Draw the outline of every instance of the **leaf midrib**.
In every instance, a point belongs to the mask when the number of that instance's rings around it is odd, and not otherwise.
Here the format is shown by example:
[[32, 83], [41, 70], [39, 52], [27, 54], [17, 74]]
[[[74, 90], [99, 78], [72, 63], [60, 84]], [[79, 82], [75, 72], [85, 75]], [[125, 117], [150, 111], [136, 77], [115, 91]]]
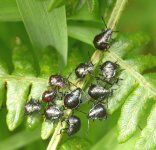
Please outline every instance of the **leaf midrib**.
[[0, 75], [0, 80], [2, 80], [9, 81], [13, 79], [17, 80], [28, 81], [34, 83], [34, 82], [36, 83], [39, 82], [37, 83], [45, 82], [45, 83], [49, 80], [46, 78], [37, 77], [29, 76], [23, 76], [9, 75]]
[[117, 62], [121, 65], [119, 66], [123, 66], [121, 67], [126, 70], [129, 74], [135, 78], [138, 83], [146, 89], [148, 89], [150, 93], [154, 96], [156, 96], [156, 89], [148, 82], [147, 82], [145, 78], [132, 67], [126, 63], [125, 62], [125, 61], [121, 59], [118, 55], [111, 51], [108, 55], [114, 59], [118, 61]]

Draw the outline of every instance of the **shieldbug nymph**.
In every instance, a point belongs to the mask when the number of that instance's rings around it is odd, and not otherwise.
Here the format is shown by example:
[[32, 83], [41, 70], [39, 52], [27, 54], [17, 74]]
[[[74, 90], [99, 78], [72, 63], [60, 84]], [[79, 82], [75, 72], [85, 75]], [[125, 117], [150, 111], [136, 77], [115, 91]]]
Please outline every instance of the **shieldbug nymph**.
[[67, 81], [69, 80], [65, 78], [60, 75], [51, 75], [49, 78], [49, 84], [50, 86], [54, 86], [60, 88], [64, 88], [70, 85], [69, 81]]
[[88, 119], [93, 119], [94, 120], [99, 119], [100, 120], [108, 118], [107, 117], [107, 112], [105, 107], [103, 107], [105, 106], [101, 104], [97, 104], [93, 106], [90, 110], [88, 114]]
[[62, 111], [56, 106], [48, 106], [48, 107], [45, 111], [45, 116], [47, 120], [53, 121], [58, 120], [62, 118], [64, 114], [63, 111]]
[[40, 112], [41, 110], [41, 104], [37, 101], [35, 99], [31, 99], [27, 104], [26, 102], [25, 109], [25, 113], [26, 115], [30, 115], [36, 112]]
[[68, 93], [64, 96], [64, 106], [69, 109], [74, 109], [78, 107], [80, 105], [81, 101], [81, 89], [80, 88], [76, 88], [76, 89]]
[[75, 116], [70, 116], [67, 121], [68, 127], [66, 131], [69, 136], [73, 135], [79, 131], [81, 126], [81, 122], [80, 118], [79, 118]]
[[101, 33], [95, 36], [94, 41], [93, 39], [93, 43], [96, 49], [103, 51], [106, 51], [109, 47], [109, 43], [112, 36], [112, 30], [108, 28]]
[[106, 98], [110, 97], [111, 95], [112, 97], [113, 91], [114, 90], [106, 89], [104, 87], [97, 85], [93, 84], [89, 87], [88, 91], [88, 95], [89, 93], [90, 97], [96, 100], [100, 100], [100, 101], [105, 99]]
[[102, 51], [106, 51], [110, 46], [109, 45], [112, 38], [112, 33], [114, 32], [118, 32], [116, 31], [112, 31], [112, 29], [107, 27], [107, 26], [103, 18], [102, 19], [103, 21], [106, 28], [106, 29], [94, 37], [93, 43], [95, 48]]
[[76, 73], [77, 78], [82, 79], [88, 74], [92, 74], [91, 73], [94, 69], [94, 65], [90, 62], [88, 63], [81, 63], [77, 66], [75, 70], [75, 75]]
[[55, 98], [57, 94], [57, 91], [55, 90], [49, 90], [51, 91], [48, 90], [46, 91], [42, 94], [42, 101], [47, 102], [45, 103], [53, 102], [53, 101]]

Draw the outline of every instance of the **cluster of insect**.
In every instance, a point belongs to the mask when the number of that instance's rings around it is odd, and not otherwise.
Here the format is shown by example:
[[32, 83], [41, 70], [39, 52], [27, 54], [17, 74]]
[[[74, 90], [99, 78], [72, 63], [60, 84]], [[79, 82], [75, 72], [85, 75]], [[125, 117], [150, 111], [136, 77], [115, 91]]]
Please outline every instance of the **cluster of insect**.
[[[88, 113], [86, 113], [88, 120], [101, 120], [107, 118], [107, 106], [108, 98], [113, 95], [113, 89], [112, 88], [114, 84], [118, 83], [119, 79], [119, 66], [116, 62], [106, 61], [102, 63], [99, 67], [98, 72], [97, 70], [95, 74], [95, 68], [94, 64], [90, 61], [91, 62], [83, 63], [79, 64], [75, 69], [75, 74], [78, 80], [83, 80], [88, 74], [94, 79], [87, 90], [89, 97], [86, 95], [82, 89], [78, 87], [69, 80], [70, 76], [66, 78], [60, 75], [51, 75], [49, 78], [49, 85], [46, 91], [43, 93], [41, 102], [37, 101], [33, 99], [30, 99], [25, 106], [25, 112], [27, 115], [31, 115], [35, 113], [38, 113], [44, 116], [45, 120], [53, 122], [60, 121], [67, 121], [67, 127], [61, 130], [60, 133], [65, 132], [69, 135], [73, 135], [79, 131], [81, 126], [81, 121], [79, 117], [72, 115], [66, 118], [64, 112], [68, 109], [75, 110], [79, 110], [80, 105], [84, 102], [82, 98], [84, 94], [87, 100], [93, 104]], [[107, 28], [106, 30], [96, 36], [93, 42], [96, 48], [100, 50], [104, 51], [109, 48], [109, 43], [112, 34], [112, 30]], [[63, 105], [56, 105], [59, 99]]]

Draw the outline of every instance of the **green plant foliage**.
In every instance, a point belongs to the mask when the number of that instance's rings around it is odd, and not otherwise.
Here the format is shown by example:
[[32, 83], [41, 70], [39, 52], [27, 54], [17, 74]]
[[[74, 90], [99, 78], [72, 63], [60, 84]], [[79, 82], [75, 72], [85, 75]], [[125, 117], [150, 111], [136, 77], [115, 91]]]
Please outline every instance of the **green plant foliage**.
[[[155, 88], [154, 84], [148, 82], [144, 76], [141, 74], [147, 69], [152, 69], [156, 64], [155, 57], [153, 56], [143, 56], [140, 58], [134, 58], [130, 60], [123, 60], [113, 53], [113, 49], [110, 54], [103, 59], [105, 60], [109, 59], [107, 60], [117, 61], [120, 65], [122, 69], [124, 69], [120, 76], [123, 80], [121, 83], [119, 87], [115, 87], [118, 89], [114, 92], [114, 94], [113, 98], [110, 99], [108, 105], [108, 110], [111, 114], [112, 113], [122, 104], [126, 99], [126, 101], [122, 107], [121, 112], [121, 113], [118, 124], [119, 130], [119, 142], [123, 142], [133, 135], [137, 128], [139, 123], [139, 121], [144, 109], [146, 108], [147, 103], [149, 99], [154, 99], [155, 97]], [[116, 93], [121, 93], [119, 94], [115, 94]], [[148, 76], [148, 74], [145, 75]], [[142, 64], [140, 63], [143, 62]]]
[[[12, 24], [6, 23], [0, 26], [0, 58], [0, 104], [1, 112], [0, 112], [2, 123], [0, 126], [0, 149], [4, 150], [19, 149], [35, 149], [38, 145], [37, 149], [46, 149], [48, 150], [57, 148], [61, 150], [83, 150], [92, 149], [90, 150], [111, 149], [115, 150], [124, 149], [129, 150], [133, 149], [142, 150], [148, 150], [155, 149], [156, 145], [155, 135], [156, 125], [156, 106], [155, 102], [156, 98], [156, 60], [155, 51], [153, 51], [154, 44], [150, 35], [155, 32], [146, 30], [146, 24], [141, 29], [147, 32], [127, 33], [121, 33], [126, 31], [132, 32], [135, 26], [128, 25], [118, 33], [113, 33], [113, 40], [108, 51], [103, 53], [96, 51], [91, 58], [92, 62], [96, 65], [108, 60], [119, 63], [121, 71], [119, 78], [119, 82], [113, 86], [113, 96], [108, 99], [108, 119], [104, 121], [100, 121], [90, 122], [90, 127], [87, 131], [87, 117], [76, 112], [73, 113], [81, 117], [82, 124], [80, 132], [72, 137], [65, 136], [67, 134], [58, 135], [61, 128], [65, 128], [65, 124], [49, 122], [45, 121], [45, 118], [38, 114], [27, 116], [24, 113], [24, 105], [32, 98], [41, 101], [42, 93], [47, 89], [48, 83], [48, 77], [52, 74], [60, 73], [66, 76], [72, 72], [71, 80], [76, 84], [76, 77], [72, 74], [78, 63], [89, 61], [88, 50], [91, 55], [94, 50], [92, 41], [95, 35], [99, 33], [103, 27], [102, 21], [98, 18], [102, 16], [106, 16], [108, 27], [115, 28], [116, 24], [119, 20], [121, 13], [124, 13], [120, 7], [124, 7], [126, 0], [117, 0], [117, 4], [122, 4], [117, 6], [112, 10], [115, 0], [109, 2], [90, 0], [86, 1], [84, 0], [70, 1], [66, 2], [62, 0], [57, 1], [53, 0], [8, 0], [4, 1], [0, 0], [0, 21], [22, 21], [23, 23]], [[94, 81], [88, 76], [81, 85], [87, 94], [88, 84]], [[86, 114], [92, 105], [85, 103], [80, 107]], [[47, 141], [40, 141], [40, 135], [43, 140], [47, 140], [52, 136], [49, 147]], [[147, 7], [145, 1], [143, 0], [141, 4]], [[33, 48], [30, 46], [29, 40], [32, 42]], [[28, 40], [25, 31], [28, 33], [29, 38]], [[11, 132], [7, 132], [6, 125]], [[10, 29], [16, 26], [17, 29]], [[134, 22], [137, 22], [134, 16]], [[71, 112], [65, 114], [68, 116]], [[146, 53], [152, 52], [151, 55]], [[57, 103], [61, 103], [58, 99]], [[124, 27], [124, 22], [121, 26]], [[28, 146], [31, 142], [33, 144]]]
[[[40, 139], [39, 132], [39, 128], [37, 128], [37, 129], [29, 131], [25, 130], [20, 132], [5, 140], [0, 142], [0, 146], [2, 150], [4, 149], [7, 150], [12, 150], [17, 149], [26, 145], [30, 143], [39, 139]], [[15, 141], [19, 140], [18, 141], [18, 142]]]
[[52, 11], [53, 9], [63, 5], [65, 2], [64, 0], [51, 0], [51, 1], [48, 7], [48, 11]]
[[[142, 132], [141, 136], [137, 143], [136, 144], [136, 149], [141, 149], [142, 146], [142, 149], [155, 149], [156, 145], [155, 140], [156, 135], [155, 132], [155, 127], [156, 129], [155, 124], [156, 109], [156, 105], [154, 105], [152, 111], [151, 109], [151, 113], [148, 119], [147, 125]], [[155, 76], [154, 73], [153, 75]]]
[[89, 12], [92, 13], [93, 13], [93, 12], [96, 8], [96, 6], [98, 1], [92, 0], [87, 0], [88, 8]]
[[[129, 139], [134, 133], [138, 127], [139, 122], [142, 115], [144, 111], [143, 110], [145, 109], [149, 99], [155, 99], [155, 82], [153, 78], [150, 73], [149, 74], [144, 74], [145, 71], [154, 68], [156, 65], [156, 57], [151, 55], [145, 56], [139, 56], [126, 60], [120, 59], [126, 57], [131, 50], [135, 49], [135, 47], [139, 45], [142, 46], [143, 44], [144, 43], [149, 41], [149, 39], [146, 35], [143, 39], [143, 34], [136, 34], [134, 37], [130, 36], [129, 39], [130, 43], [126, 43], [125, 39], [118, 40], [118, 42], [113, 44], [111, 48], [110, 49], [110, 53], [108, 53], [105, 57], [104, 55], [103, 61], [110, 60], [114, 61], [115, 62], [117, 61], [124, 70], [121, 74], [121, 78], [124, 80], [119, 84], [119, 88], [117, 85], [117, 90], [114, 92], [114, 97], [109, 100], [108, 106], [108, 110], [110, 114], [111, 114], [123, 104], [126, 99], [126, 103], [123, 106], [121, 110], [121, 115], [118, 123], [119, 129], [119, 142], [124, 142], [124, 141]], [[79, 35], [73, 36], [80, 40], [85, 34], [81, 35], [80, 33]], [[150, 81], [148, 76], [151, 76], [150, 77], [153, 82]], [[145, 79], [148, 78], [148, 81]], [[115, 94], [116, 93], [121, 93], [119, 94]], [[82, 31], [86, 31], [84, 30], [82, 29]]]
[[19, 12], [17, 8], [16, 0], [4, 0], [6, 1], [0, 0], [0, 21], [20, 21], [21, 19]]
[[[48, 12], [47, 8], [50, 1], [44, 1], [28, 0], [27, 1], [23, 0], [17, 0], [18, 7], [24, 23], [27, 31], [32, 42], [35, 47], [43, 49], [47, 47], [48, 46], [53, 46], [58, 51], [61, 58], [60, 61], [63, 60], [62, 64], [60, 65], [66, 64], [67, 60], [67, 27], [65, 11], [65, 7], [63, 6], [54, 10], [54, 11], [48, 13]], [[33, 14], [32, 12], [33, 9]]]
[[[15, 129], [21, 123], [25, 116], [24, 115], [24, 106], [26, 102], [27, 101], [31, 98], [35, 98], [37, 100], [41, 100], [41, 97], [43, 92], [47, 87], [48, 78], [53, 72], [53, 74], [57, 73], [58, 67], [58, 65], [53, 63], [54, 62], [58, 62], [58, 60], [56, 56], [57, 52], [53, 53], [51, 49], [48, 49], [44, 50], [44, 53], [39, 53], [41, 54], [39, 64], [40, 68], [40, 72], [37, 76], [37, 71], [34, 66], [34, 57], [32, 51], [31, 51], [22, 44], [19, 38], [18, 36], [12, 52], [13, 61], [14, 69], [10, 76], [8, 73], [8, 70], [4, 64], [4, 60], [1, 64], [1, 73], [0, 77], [1, 81], [1, 100], [4, 99], [5, 90], [4, 85], [5, 82], [7, 85], [7, 103], [6, 101], [8, 111], [7, 116], [7, 121], [8, 127], [11, 131]], [[41, 137], [46, 140], [52, 133], [54, 129], [53, 124], [47, 122], [43, 122], [41, 133]], [[35, 127], [41, 120], [38, 116], [28, 116], [27, 119], [27, 126], [31, 128]], [[72, 59], [74, 58], [71, 58], [68, 60]]]
[[[121, 78], [124, 79], [118, 83], [120, 84], [116, 86], [117, 90], [114, 92], [114, 96], [109, 100], [108, 106], [108, 110], [110, 114], [111, 114], [121, 106], [126, 99], [126, 103], [122, 107], [121, 115], [118, 123], [119, 127], [119, 141], [123, 142], [133, 135], [136, 130], [139, 123], [140, 117], [146, 104], [148, 99], [153, 99], [155, 93], [151, 93], [155, 90], [155, 85], [151, 82], [148, 80], [155, 76], [150, 74], [150, 78], [149, 79], [148, 73], [144, 75], [140, 75], [142, 71], [143, 73], [146, 69], [150, 69], [156, 66], [155, 57], [153, 56], [143, 56], [131, 58], [130, 60], [126, 60], [120, 59], [127, 55], [133, 49], [144, 44], [148, 41], [148, 37], [141, 34], [135, 34], [132, 36], [124, 36], [118, 37], [118, 41], [113, 44], [109, 52], [105, 53], [103, 61], [108, 60], [117, 61], [118, 63], [124, 71], [121, 72]], [[40, 77], [36, 77], [37, 72], [34, 68], [34, 64], [33, 57], [32, 53], [19, 41], [20, 39], [16, 38], [16, 44], [13, 50], [13, 60], [14, 70], [11, 75], [5, 75], [8, 73], [4, 71], [1, 74], [2, 81], [7, 83], [7, 107], [8, 111], [7, 118], [7, 123], [10, 130], [14, 130], [18, 126], [20, 125], [24, 117], [24, 106], [27, 100], [28, 100], [32, 97], [37, 99], [41, 99], [41, 94], [46, 89], [47, 83], [47, 79], [42, 77], [49, 74], [54, 71], [54, 74], [59, 66], [51, 65], [52, 61], [51, 60], [52, 54], [49, 58], [50, 50], [47, 48], [40, 59]], [[41, 138], [46, 139], [54, 132], [54, 125], [51, 123], [43, 122], [41, 132]], [[38, 116], [31, 116], [27, 118], [27, 126], [32, 128], [41, 122], [41, 118]], [[1, 70], [5, 70], [3, 65]], [[138, 100], [140, 97], [140, 93], [142, 98]], [[57, 61], [56, 57], [53, 59]], [[121, 94], [115, 94], [119, 92]], [[146, 78], [148, 79], [146, 82]], [[55, 55], [52, 56], [55, 57]], [[126, 123], [129, 122], [129, 124]]]
[[74, 150], [72, 149], [76, 150], [80, 150], [78, 149], [84, 150], [88, 150], [88, 149], [90, 146], [90, 142], [89, 141], [85, 139], [77, 138], [76, 137], [71, 139], [70, 139], [65, 142], [59, 149], [60, 150]]

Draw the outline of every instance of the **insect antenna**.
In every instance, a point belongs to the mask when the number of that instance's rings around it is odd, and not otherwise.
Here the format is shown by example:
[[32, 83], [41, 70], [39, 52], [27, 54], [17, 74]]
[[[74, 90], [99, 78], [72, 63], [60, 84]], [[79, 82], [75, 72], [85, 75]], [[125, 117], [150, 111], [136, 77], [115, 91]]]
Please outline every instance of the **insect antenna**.
[[101, 16], [103, 22], [107, 30], [107, 28], [108, 28], [106, 23], [105, 22], [104, 18], [105, 17]]
[[88, 114], [80, 110], [76, 109], [76, 111], [80, 112], [86, 115]]
[[67, 78], [68, 81], [69, 79], [72, 74], [72, 72], [70, 73], [69, 74]]

